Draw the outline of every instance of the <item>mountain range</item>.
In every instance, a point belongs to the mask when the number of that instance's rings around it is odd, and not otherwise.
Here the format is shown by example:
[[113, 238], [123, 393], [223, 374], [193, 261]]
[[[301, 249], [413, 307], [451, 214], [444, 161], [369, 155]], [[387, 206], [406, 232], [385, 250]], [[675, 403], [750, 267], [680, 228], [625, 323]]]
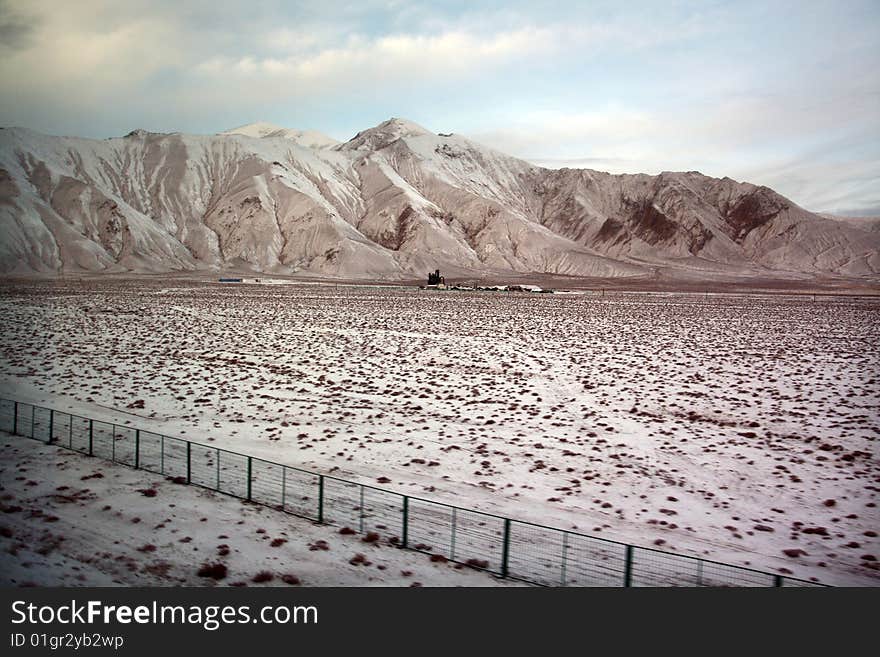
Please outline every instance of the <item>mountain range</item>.
[[880, 269], [880, 233], [877, 221], [850, 220], [813, 214], [767, 187], [689, 172], [614, 175], [587, 169], [546, 169], [488, 148], [456, 134], [435, 134], [412, 122], [395, 118], [363, 131], [343, 143], [322, 134], [255, 123], [214, 135], [160, 134], [136, 130], [123, 137], [99, 140], [49, 136], [20, 128], [0, 128], [0, 272], [10, 274], [89, 272], [249, 271], [285, 275], [298, 274], [351, 279], [396, 280], [419, 278], [438, 267], [448, 277], [548, 274], [582, 277], [711, 276], [790, 278], [838, 277], [876, 280]]

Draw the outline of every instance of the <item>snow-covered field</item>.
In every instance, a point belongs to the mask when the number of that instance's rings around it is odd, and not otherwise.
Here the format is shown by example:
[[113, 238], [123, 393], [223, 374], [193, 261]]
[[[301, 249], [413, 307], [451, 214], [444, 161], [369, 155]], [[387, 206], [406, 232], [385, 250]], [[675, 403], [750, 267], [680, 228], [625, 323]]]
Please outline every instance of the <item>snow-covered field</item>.
[[[870, 298], [667, 294], [550, 295], [436, 292], [327, 285], [250, 286], [174, 281], [86, 280], [5, 284], [0, 299], [0, 395], [212, 444], [272, 460], [427, 498], [594, 535], [833, 584], [880, 585], [880, 515], [876, 506], [880, 489], [880, 300]], [[223, 514], [268, 514], [222, 499]], [[64, 453], [85, 474], [108, 467]], [[4, 475], [4, 488], [25, 495], [27, 474], [21, 481]], [[170, 496], [205, 496], [163, 483]], [[315, 569], [315, 583], [332, 583], [334, 575]], [[106, 502], [127, 515], [122, 499]], [[334, 532], [305, 523], [308, 532]], [[119, 477], [151, 478], [134, 472]]]
[[401, 550], [380, 542], [365, 542], [361, 536], [340, 534], [334, 529], [195, 487], [176, 484], [163, 477], [90, 458], [61, 448], [0, 432], [0, 447], [4, 455], [0, 470], [3, 515], [0, 519], [0, 586], [110, 586], [114, 585], [163, 586], [180, 585], [293, 586], [474, 586], [515, 585], [483, 573], [451, 563], [430, 561], [426, 555]]

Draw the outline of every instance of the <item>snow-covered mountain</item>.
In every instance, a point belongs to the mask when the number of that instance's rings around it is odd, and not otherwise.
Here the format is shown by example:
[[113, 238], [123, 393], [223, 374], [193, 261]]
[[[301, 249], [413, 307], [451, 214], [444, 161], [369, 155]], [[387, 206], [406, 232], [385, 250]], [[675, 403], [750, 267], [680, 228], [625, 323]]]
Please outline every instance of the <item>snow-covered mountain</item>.
[[121, 138], [94, 140], [47, 136], [20, 128], [0, 129], [0, 272], [15, 273], [66, 271], [158, 271], [238, 268], [283, 274], [302, 272], [348, 278], [412, 278], [439, 267], [448, 277], [526, 272], [608, 277], [702, 271], [735, 275], [876, 277], [880, 269], [880, 233], [810, 213], [767, 188], [691, 172], [650, 175], [613, 175], [596, 171], [540, 168], [455, 135], [435, 134], [409, 121], [393, 118], [342, 143], [315, 132], [290, 130], [260, 122], [211, 136], [133, 132]]
[[237, 127], [219, 134], [224, 135], [241, 135], [258, 138], [277, 137], [289, 139], [302, 146], [315, 149], [328, 148], [338, 145], [340, 142], [322, 133], [312, 130], [297, 130], [285, 128], [266, 122], [257, 122]]

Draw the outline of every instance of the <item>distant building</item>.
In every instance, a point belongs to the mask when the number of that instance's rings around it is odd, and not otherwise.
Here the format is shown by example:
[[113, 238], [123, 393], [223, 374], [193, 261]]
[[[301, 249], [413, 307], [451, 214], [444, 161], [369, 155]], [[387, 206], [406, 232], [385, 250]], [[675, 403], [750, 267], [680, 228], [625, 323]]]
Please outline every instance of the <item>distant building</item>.
[[468, 285], [459, 283], [451, 286], [446, 285], [445, 278], [441, 274], [439, 268], [432, 272], [428, 272], [427, 285], [419, 285], [420, 289], [468, 291], [507, 292], [517, 292], [549, 294], [553, 293], [553, 289], [543, 289], [537, 285], [525, 284], [484, 286], [473, 282]]

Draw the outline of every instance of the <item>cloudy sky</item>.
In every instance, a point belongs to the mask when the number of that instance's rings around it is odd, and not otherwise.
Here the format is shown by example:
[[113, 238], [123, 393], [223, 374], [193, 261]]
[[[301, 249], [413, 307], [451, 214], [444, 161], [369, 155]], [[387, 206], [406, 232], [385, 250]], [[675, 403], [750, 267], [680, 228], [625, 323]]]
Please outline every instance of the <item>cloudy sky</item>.
[[852, 210], [880, 214], [880, 4], [877, 0], [791, 1], [540, 2], [479, 2], [191, 0], [0, 0], [0, 126], [25, 126], [46, 133], [98, 137], [119, 136], [139, 127], [154, 131], [212, 133], [261, 119], [287, 127], [317, 129], [341, 140], [392, 116], [405, 117], [438, 132], [455, 132], [542, 165], [587, 167], [618, 172], [695, 171], [767, 184], [813, 211]]

